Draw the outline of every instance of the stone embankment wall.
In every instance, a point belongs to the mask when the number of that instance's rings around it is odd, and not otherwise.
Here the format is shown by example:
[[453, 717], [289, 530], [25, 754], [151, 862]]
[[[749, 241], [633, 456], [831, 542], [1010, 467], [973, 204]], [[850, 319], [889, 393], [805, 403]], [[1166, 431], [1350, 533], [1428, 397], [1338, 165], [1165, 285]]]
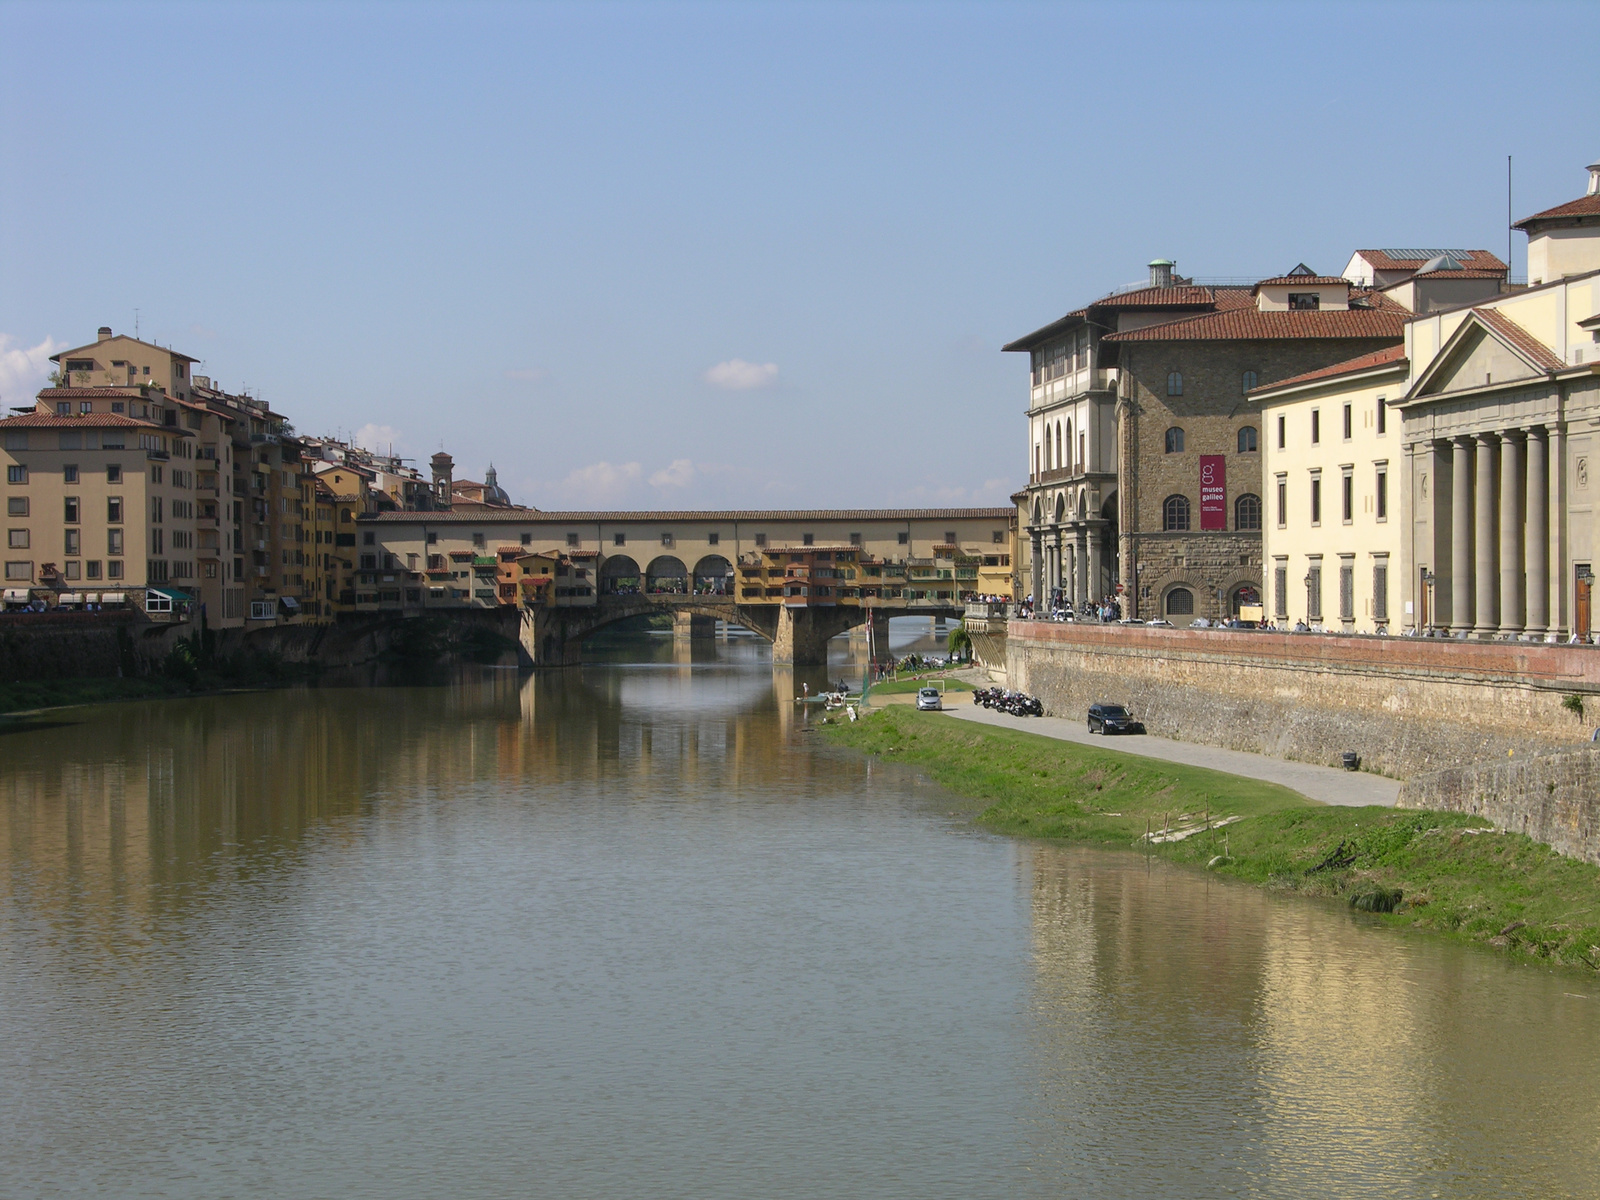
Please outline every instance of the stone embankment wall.
[[140, 630], [146, 623], [141, 615], [129, 612], [0, 615], [0, 679], [11, 680], [93, 677], [114, 677], [121, 673], [138, 673], [134, 656]]
[[1586, 747], [1486, 762], [1414, 776], [1400, 788], [1399, 807], [1466, 813], [1483, 816], [1497, 827], [1524, 834], [1568, 856], [1600, 865], [1600, 747]]
[[1082, 625], [1013, 620], [1007, 630], [1006, 662], [1008, 686], [1038, 694], [1051, 714], [1078, 718], [1091, 702], [1124, 702], [1154, 735], [1335, 766], [1345, 750], [1360, 754], [1363, 768], [1403, 779], [1533, 748], [1553, 748], [1588, 739], [1589, 729], [1562, 702], [1567, 695], [1600, 696], [1600, 648], [1578, 646]]

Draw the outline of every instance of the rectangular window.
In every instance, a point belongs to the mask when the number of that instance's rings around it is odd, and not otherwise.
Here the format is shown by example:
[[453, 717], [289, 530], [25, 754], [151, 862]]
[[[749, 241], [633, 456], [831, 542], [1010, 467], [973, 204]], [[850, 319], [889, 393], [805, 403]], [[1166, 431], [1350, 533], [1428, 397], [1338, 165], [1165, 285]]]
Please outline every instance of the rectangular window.
[[1280, 620], [1287, 619], [1288, 613], [1288, 570], [1286, 560], [1279, 559], [1276, 564], [1274, 570], [1275, 618]]
[[80, 499], [75, 496], [64, 497], [64, 521], [69, 524], [77, 524], [80, 520]]
[[[436, 532], [429, 532], [426, 536], [426, 545], [437, 545], [438, 536]], [[350, 518], [349, 510], [345, 510], [342, 514], [343, 520], [348, 522]]]
[[1342, 409], [1343, 431], [1343, 439], [1348, 441], [1352, 438], [1353, 430], [1353, 406], [1347, 402]]
[[30, 531], [25, 528], [8, 530], [8, 549], [25, 549], [30, 548]]
[[123, 578], [124, 571], [123, 562], [120, 560], [109, 560], [106, 564], [107, 579], [119, 579]]
[[1287, 524], [1287, 497], [1288, 487], [1286, 475], [1281, 474], [1276, 477], [1277, 521], [1278, 528], [1285, 528]]
[[13, 517], [25, 517], [29, 515], [29, 501], [26, 496], [7, 498], [7, 515]]
[[1307, 619], [1311, 621], [1320, 621], [1322, 617], [1321, 586], [1321, 560], [1313, 560], [1309, 566], [1306, 578], [1307, 596]]
[[152, 523], [161, 523], [163, 519], [163, 501], [161, 496], [152, 497]]
[[77, 558], [67, 560], [64, 564], [64, 577], [70, 581], [75, 581], [81, 579], [81, 563]]
[[1373, 585], [1372, 614], [1375, 622], [1383, 623], [1388, 621], [1388, 606], [1387, 602], [1388, 584], [1388, 567], [1387, 558], [1375, 560], [1373, 571]]
[[123, 520], [123, 501], [121, 497], [107, 497], [107, 523], [112, 524], [121, 524]]
[[1384, 397], [1379, 396], [1376, 401], [1376, 432], [1378, 436], [1384, 436], [1386, 432], [1386, 423], [1387, 405]]
[[1343, 524], [1350, 524], [1353, 520], [1353, 475], [1350, 469], [1346, 468], [1342, 473], [1341, 484], [1341, 519]]
[[1286, 448], [1286, 415], [1279, 415], [1277, 422], [1277, 447], [1280, 451]]
[[1290, 310], [1297, 311], [1320, 310], [1320, 293], [1290, 293], [1288, 297], [1288, 306]]
[[1313, 475], [1311, 482], [1310, 505], [1310, 519], [1313, 526], [1320, 526], [1321, 494], [1320, 486], [1321, 482], [1320, 475]]
[[624, 546], [626, 543], [626, 536], [622, 533], [616, 533], [614, 536], [614, 546]]
[[814, 535], [810, 533], [802, 534], [803, 545], [808, 546], [812, 546], [814, 543]]
[[1320, 410], [1312, 410], [1311, 415], [1311, 440], [1312, 444], [1318, 444], [1320, 441]]
[[566, 536], [566, 545], [570, 548], [575, 548], [579, 546], [580, 539], [578, 533], [568, 533]]
[[660, 536], [660, 543], [662, 547], [671, 548], [674, 544], [674, 535], [670, 532], [663, 532]]
[[75, 484], [79, 482], [79, 473], [77, 464], [67, 464], [63, 466], [63, 483], [68, 484]]
[[120, 464], [112, 463], [108, 463], [105, 468], [106, 472], [106, 482], [109, 484], [120, 484], [122, 481], [122, 468]]
[[65, 547], [64, 552], [67, 557], [76, 557], [81, 555], [81, 531], [77, 529], [69, 529], [65, 531], [64, 542]]
[[1354, 594], [1354, 567], [1353, 560], [1342, 558], [1339, 569], [1340, 617], [1342, 621], [1351, 622], [1355, 617]]
[[99, 580], [102, 576], [102, 564], [100, 560], [87, 560], [84, 565], [85, 569], [85, 577], [90, 580]]
[[3, 448], [8, 451], [23, 451], [28, 449], [28, 434], [26, 430], [4, 430]]
[[1387, 469], [1386, 464], [1380, 464], [1377, 469], [1375, 480], [1375, 515], [1377, 521], [1384, 522], [1387, 518]]
[[909, 542], [909, 532], [900, 532], [897, 536], [898, 545], [907, 545]]
[[27, 466], [19, 464], [7, 466], [7, 478], [8, 484], [26, 484], [28, 480]]
[[32, 579], [33, 571], [31, 561], [6, 561], [5, 566], [5, 578], [9, 581], [27, 581]]
[[113, 556], [121, 556], [124, 552], [124, 532], [120, 529], [110, 529], [107, 535], [107, 554]]
[[758, 533], [754, 535], [755, 546], [764, 547], [767, 545], [767, 535], [764, 533]]
[[720, 544], [720, 532], [712, 532], [708, 534], [708, 545], [716, 546]]

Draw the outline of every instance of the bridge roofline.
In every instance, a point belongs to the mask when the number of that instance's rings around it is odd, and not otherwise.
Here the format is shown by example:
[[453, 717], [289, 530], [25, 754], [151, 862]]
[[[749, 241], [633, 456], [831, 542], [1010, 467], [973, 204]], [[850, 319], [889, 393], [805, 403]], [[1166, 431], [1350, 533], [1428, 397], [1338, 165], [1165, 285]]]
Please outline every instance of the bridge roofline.
[[754, 521], [777, 522], [828, 521], [988, 520], [1010, 520], [1016, 518], [1016, 508], [1000, 508], [872, 510], [728, 510], [558, 511], [538, 510], [390, 511], [360, 515], [357, 520], [366, 523], [560, 524], [639, 523], [670, 521]]

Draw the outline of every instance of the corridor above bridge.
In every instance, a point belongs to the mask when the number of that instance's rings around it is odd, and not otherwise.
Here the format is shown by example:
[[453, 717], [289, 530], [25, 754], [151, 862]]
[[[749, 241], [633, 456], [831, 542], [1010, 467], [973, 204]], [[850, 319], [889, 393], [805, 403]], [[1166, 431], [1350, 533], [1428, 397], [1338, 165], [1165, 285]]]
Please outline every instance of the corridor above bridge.
[[[967, 593], [1010, 592], [1017, 513], [1011, 508], [891, 510], [572, 511], [494, 510], [377, 513], [357, 520], [357, 586], [379, 606], [486, 606], [518, 599], [500, 566], [520, 553], [553, 553], [568, 559], [568, 575], [553, 588], [553, 601], [563, 606], [593, 603], [600, 596], [632, 593], [730, 595], [745, 603], [775, 602], [790, 558], [798, 554], [814, 598], [817, 579], [836, 579], [841, 586], [822, 595], [859, 600], [865, 586], [874, 598], [910, 600], [907, 590], [924, 593], [914, 598], [958, 604]], [[851, 559], [849, 578], [829, 576], [820, 559], [831, 550]]]

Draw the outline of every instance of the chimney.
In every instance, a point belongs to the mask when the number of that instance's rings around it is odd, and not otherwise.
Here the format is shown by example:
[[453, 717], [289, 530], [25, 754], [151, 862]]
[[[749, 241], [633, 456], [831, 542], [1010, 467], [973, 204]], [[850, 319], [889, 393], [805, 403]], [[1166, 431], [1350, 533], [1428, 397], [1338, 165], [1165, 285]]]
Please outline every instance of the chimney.
[[1174, 263], [1170, 260], [1164, 259], [1154, 259], [1149, 264], [1149, 286], [1153, 287], [1166, 288], [1173, 286]]
[[1587, 166], [1590, 176], [1587, 191], [1588, 195], [1600, 194], [1600, 160]]
[[111, 327], [103, 326], [98, 328], [98, 335], [97, 340], [102, 342], [111, 338], [113, 334]]

